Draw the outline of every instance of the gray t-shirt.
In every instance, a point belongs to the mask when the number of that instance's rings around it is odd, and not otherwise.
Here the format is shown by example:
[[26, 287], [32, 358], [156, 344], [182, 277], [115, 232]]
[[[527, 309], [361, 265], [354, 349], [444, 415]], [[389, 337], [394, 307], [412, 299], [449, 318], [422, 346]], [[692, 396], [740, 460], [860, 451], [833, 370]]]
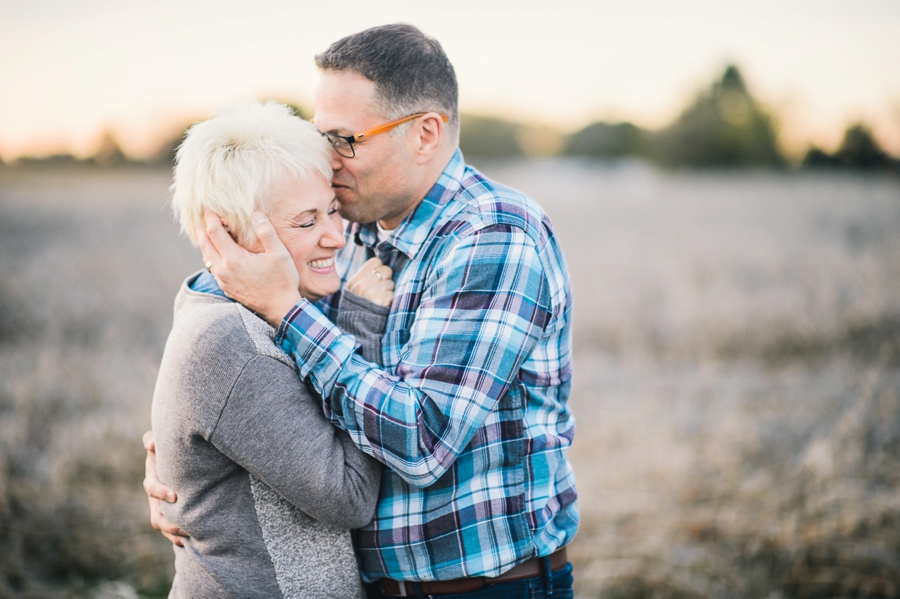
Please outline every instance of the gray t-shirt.
[[[163, 514], [190, 534], [183, 548], [175, 547], [176, 574], [170, 596], [174, 598], [312, 598], [359, 597], [363, 595], [349, 530], [367, 524], [374, 515], [382, 466], [361, 452], [345, 433], [333, 427], [324, 417], [321, 401], [299, 380], [293, 360], [273, 343], [274, 331], [268, 324], [238, 304], [212, 294], [192, 291], [187, 279], [176, 298], [174, 324], [165, 348], [153, 400], [152, 417], [159, 478], [179, 494], [175, 504], [163, 503]], [[378, 356], [388, 310], [345, 292], [337, 324], [357, 338], [368, 357]]]

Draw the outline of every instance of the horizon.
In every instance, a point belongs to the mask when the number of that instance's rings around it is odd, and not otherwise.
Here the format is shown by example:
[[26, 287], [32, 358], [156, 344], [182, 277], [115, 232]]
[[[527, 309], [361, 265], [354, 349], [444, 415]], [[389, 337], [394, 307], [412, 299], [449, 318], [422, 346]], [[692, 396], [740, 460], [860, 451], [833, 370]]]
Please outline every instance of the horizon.
[[35, 3], [9, 0], [0, 27], [0, 52], [17, 60], [0, 61], [0, 157], [9, 162], [20, 156], [70, 153], [83, 158], [95, 152], [105, 131], [112, 131], [129, 157], [144, 158], [181, 126], [232, 102], [251, 97], [287, 100], [310, 110], [317, 75], [312, 56], [343, 36], [381, 23], [410, 22], [440, 41], [458, 72], [461, 111], [547, 126], [569, 134], [595, 121], [628, 122], [653, 130], [667, 125], [731, 63], [740, 67], [752, 94], [778, 118], [781, 149], [794, 158], [812, 144], [833, 151], [851, 123], [866, 123], [886, 152], [900, 156], [900, 44], [894, 39], [900, 27], [900, 5], [883, 0], [859, 3], [804, 0], [786, 6], [767, 0], [748, 6], [704, 0], [691, 0], [674, 7], [658, 0], [638, 0], [625, 7], [613, 3], [564, 0], [550, 8], [541, 2], [494, 2], [488, 7], [466, 0], [456, 9], [427, 7], [405, 0], [373, 7], [359, 0], [349, 0], [334, 8], [301, 8], [281, 0], [269, 0], [250, 9], [238, 3], [197, 0], [185, 8], [169, 0], [153, 5], [93, 0], [76, 7], [56, 0]]

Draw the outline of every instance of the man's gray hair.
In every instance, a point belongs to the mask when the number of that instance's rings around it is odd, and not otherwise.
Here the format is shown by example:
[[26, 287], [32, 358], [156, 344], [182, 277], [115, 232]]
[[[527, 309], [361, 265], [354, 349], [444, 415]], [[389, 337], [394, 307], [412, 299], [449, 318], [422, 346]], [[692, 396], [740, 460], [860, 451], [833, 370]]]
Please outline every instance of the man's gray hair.
[[335, 42], [324, 52], [315, 57], [316, 64], [321, 70], [352, 71], [374, 82], [383, 113], [389, 120], [421, 112], [433, 111], [448, 115], [450, 129], [456, 135], [459, 127], [458, 102], [458, 85], [454, 69], [439, 42], [412, 25], [403, 23], [375, 27], [353, 34]]
[[209, 119], [191, 126], [177, 151], [173, 186], [172, 209], [184, 232], [196, 246], [195, 227], [204, 227], [203, 210], [207, 208], [228, 220], [230, 231], [244, 247], [251, 247], [257, 238], [249, 220], [256, 209], [266, 213], [271, 207], [270, 191], [288, 176], [307, 181], [319, 174], [330, 182], [332, 178], [331, 146], [310, 123], [295, 116], [288, 106], [271, 101], [264, 104], [252, 101], [219, 110]]

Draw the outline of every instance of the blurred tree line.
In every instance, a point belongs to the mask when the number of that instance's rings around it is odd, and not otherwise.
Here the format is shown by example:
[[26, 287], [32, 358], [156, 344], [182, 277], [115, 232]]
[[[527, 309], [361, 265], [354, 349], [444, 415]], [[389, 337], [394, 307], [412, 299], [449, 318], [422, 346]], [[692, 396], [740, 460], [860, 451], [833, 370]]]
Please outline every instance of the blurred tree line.
[[[79, 158], [71, 154], [63, 153], [40, 157], [24, 156], [17, 158], [13, 165], [26, 165], [53, 167], [86, 166], [112, 167], [136, 162], [142, 164], [148, 161], [133, 161], [123, 152], [115, 135], [111, 130], [106, 130], [102, 134], [95, 154], [87, 158]], [[0, 159], [0, 167], [5, 165]]]
[[830, 154], [816, 147], [812, 147], [807, 153], [801, 165], [806, 168], [846, 168], [869, 171], [891, 169], [900, 171], [900, 161], [892, 157], [882, 150], [872, 136], [868, 128], [859, 122], [846, 130], [842, 143], [835, 153]]
[[[560, 144], [546, 143], [535, 147], [528, 144], [536, 138], [534, 126], [496, 118], [462, 114], [460, 146], [467, 158], [483, 159], [514, 157], [525, 155], [558, 154], [608, 160], [632, 157], [646, 160], [669, 167], [706, 168], [729, 168], [746, 167], [783, 168], [790, 164], [777, 145], [776, 119], [752, 94], [738, 68], [732, 65], [707, 89], [699, 93], [674, 122], [659, 130], [647, 130], [629, 122], [595, 122], [566, 137], [559, 135]], [[873, 171], [886, 170], [900, 171], [900, 161], [883, 151], [864, 124], [855, 124], [846, 131], [843, 143], [833, 155], [812, 147], [800, 165], [804, 168], [841, 168]], [[543, 140], [549, 140], [545, 132]]]
[[[460, 147], [467, 158], [476, 161], [550, 155], [579, 156], [601, 160], [639, 158], [667, 167], [696, 168], [784, 168], [790, 163], [778, 147], [775, 116], [752, 95], [738, 68], [732, 65], [705, 90], [701, 91], [672, 123], [658, 130], [645, 129], [629, 122], [595, 122], [568, 136], [546, 125], [518, 122], [496, 117], [461, 113]], [[865, 125], [857, 123], [847, 129], [842, 143], [834, 154], [812, 146], [799, 166], [805, 169], [841, 169], [900, 172], [900, 160], [883, 151]], [[122, 151], [114, 134], [110, 130], [104, 133], [96, 153], [86, 160], [64, 154], [41, 158], [20, 158], [17, 163], [59, 166], [76, 164], [109, 167], [132, 164], [155, 166], [172, 164], [189, 123], [166, 140], [154, 155], [141, 161], [130, 160]], [[286, 102], [300, 118], [310, 118], [310, 112], [293, 103]]]
[[787, 162], [777, 147], [773, 118], [751, 95], [738, 69], [730, 65], [721, 78], [707, 90], [700, 93], [673, 123], [658, 131], [645, 130], [630, 123], [595, 123], [573, 134], [567, 141], [564, 153], [568, 155], [582, 155], [606, 158], [629, 156], [643, 158], [668, 166], [701, 167], [731, 167], [742, 166], [781, 167]]
[[[607, 159], [625, 157], [637, 157], [667, 166], [700, 168], [711, 167], [783, 167], [789, 163], [778, 147], [775, 117], [753, 97], [737, 67], [729, 66], [721, 77], [706, 90], [700, 93], [672, 124], [657, 131], [646, 130], [630, 123], [594, 123], [567, 137], [563, 154]], [[867, 170], [892, 170], [900, 172], [900, 160], [892, 157], [880, 148], [868, 129], [861, 124], [855, 124], [846, 131], [843, 143], [834, 155], [812, 147], [801, 164], [801, 168], [845, 168]]]
[[[187, 131], [195, 122], [190, 122], [179, 127], [167, 138], [163, 141], [152, 155], [143, 159], [133, 159], [126, 155], [121, 148], [118, 138], [112, 130], [107, 129], [102, 134], [95, 153], [87, 158], [79, 158], [71, 154], [64, 153], [41, 157], [21, 156], [12, 165], [59, 167], [92, 167], [111, 168], [125, 166], [169, 167], [174, 164], [175, 154]], [[311, 115], [300, 106], [289, 101], [277, 100], [292, 109], [299, 118], [310, 119]], [[0, 158], [0, 168], [7, 167]]]

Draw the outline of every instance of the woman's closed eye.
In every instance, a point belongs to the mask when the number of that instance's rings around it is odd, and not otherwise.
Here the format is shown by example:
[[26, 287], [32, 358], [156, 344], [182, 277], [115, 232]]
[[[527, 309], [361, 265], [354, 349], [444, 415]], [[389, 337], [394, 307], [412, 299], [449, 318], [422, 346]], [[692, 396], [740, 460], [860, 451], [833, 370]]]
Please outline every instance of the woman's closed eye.
[[332, 201], [327, 214], [330, 216], [338, 212], [339, 210], [339, 204], [336, 198], [332, 200]]
[[293, 219], [293, 227], [298, 228], [307, 229], [313, 227], [316, 223], [318, 219], [318, 210], [308, 210], [298, 215]]
[[[313, 227], [321, 218], [319, 210], [311, 210], [298, 216], [293, 225], [294, 228], [308, 229]], [[337, 213], [339, 209], [339, 203], [335, 199], [331, 204], [327, 212], [327, 216], [331, 216]]]

